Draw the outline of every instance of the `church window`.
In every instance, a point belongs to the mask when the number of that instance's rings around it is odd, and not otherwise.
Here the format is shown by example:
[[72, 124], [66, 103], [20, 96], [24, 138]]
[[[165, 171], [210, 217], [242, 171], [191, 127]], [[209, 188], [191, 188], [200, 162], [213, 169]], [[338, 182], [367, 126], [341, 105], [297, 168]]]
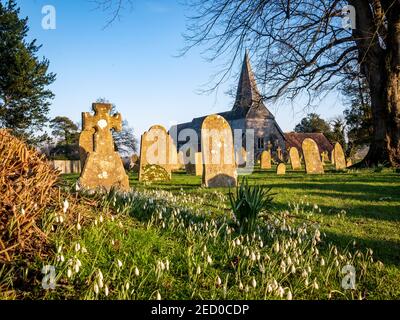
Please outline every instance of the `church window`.
[[264, 149], [264, 138], [258, 138], [257, 143], [258, 150], [259, 149]]

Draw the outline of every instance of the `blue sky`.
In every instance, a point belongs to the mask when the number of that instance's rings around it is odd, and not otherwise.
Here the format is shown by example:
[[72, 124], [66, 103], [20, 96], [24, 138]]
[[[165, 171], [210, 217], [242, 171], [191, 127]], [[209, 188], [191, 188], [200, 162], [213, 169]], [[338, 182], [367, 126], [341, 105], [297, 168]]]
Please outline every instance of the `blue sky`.
[[[100, 98], [104, 98], [117, 105], [117, 109], [133, 128], [137, 137], [154, 124], [161, 124], [168, 128], [175, 123], [187, 122], [196, 117], [212, 113], [230, 110], [233, 102], [231, 97], [226, 95], [226, 91], [237, 83], [237, 79], [234, 75], [214, 93], [207, 95], [197, 92], [206, 88], [212, 76], [219, 70], [220, 62], [209, 63], [201, 57], [201, 47], [193, 50], [183, 57], [176, 57], [185, 44], [182, 35], [185, 31], [185, 14], [191, 14], [177, 0], [133, 0], [133, 8], [124, 10], [120, 20], [104, 29], [110, 14], [96, 9], [95, 5], [89, 0], [18, 0], [21, 10], [21, 16], [29, 16], [30, 38], [36, 38], [43, 46], [39, 53], [50, 60], [50, 71], [57, 73], [57, 80], [51, 87], [56, 96], [52, 104], [50, 116], [67, 116], [76, 122], [80, 121], [82, 111], [91, 111], [91, 103]], [[293, 104], [281, 100], [277, 105], [267, 104], [284, 131], [291, 131], [294, 127], [309, 110], [304, 110], [300, 99]], [[343, 112], [342, 104], [336, 95], [331, 95], [319, 104], [315, 111], [328, 119]], [[43, 30], [42, 25], [42, 7], [46, 5], [53, 5], [56, 10], [57, 26], [55, 30]], [[239, 72], [240, 66], [235, 71]]]

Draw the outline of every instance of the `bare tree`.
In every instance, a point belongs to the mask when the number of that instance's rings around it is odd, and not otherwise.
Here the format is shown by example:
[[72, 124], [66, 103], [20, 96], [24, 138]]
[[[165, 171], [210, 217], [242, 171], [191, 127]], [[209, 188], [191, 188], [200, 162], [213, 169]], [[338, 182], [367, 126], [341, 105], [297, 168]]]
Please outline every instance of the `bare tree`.
[[[188, 4], [197, 15], [190, 17], [186, 39], [189, 43], [184, 52], [195, 46], [206, 45], [207, 58], [212, 60], [224, 55], [229, 55], [232, 59], [219, 81], [225, 77], [236, 59], [246, 47], [253, 53], [259, 80], [265, 86], [265, 99], [284, 97], [294, 98], [304, 93], [309, 96], [309, 101], [331, 90], [336, 89], [349, 73], [360, 73], [367, 80], [372, 101], [374, 136], [369, 152], [362, 165], [370, 165], [386, 162], [396, 167], [400, 167], [400, 0], [246, 0], [188, 0]], [[353, 29], [343, 28], [343, 8], [355, 9], [356, 19]]]
[[[373, 165], [379, 163], [389, 163], [393, 166], [400, 167], [400, 0], [198, 0], [186, 0], [187, 4], [195, 15], [189, 18], [188, 31], [185, 37], [188, 44], [183, 53], [196, 46], [205, 45], [208, 59], [214, 60], [222, 56], [229, 57], [229, 62], [214, 86], [217, 86], [226, 78], [235, 62], [247, 47], [252, 53], [256, 66], [259, 82], [264, 85], [264, 99], [274, 99], [284, 97], [294, 99], [300, 95], [306, 95], [310, 104], [315, 98], [339, 87], [340, 83], [351, 74], [358, 73], [367, 80], [370, 93], [374, 133], [369, 152], [361, 165]], [[343, 26], [344, 11], [355, 9], [356, 18], [351, 29]], [[93, 0], [105, 3], [115, 2], [111, 0]]]

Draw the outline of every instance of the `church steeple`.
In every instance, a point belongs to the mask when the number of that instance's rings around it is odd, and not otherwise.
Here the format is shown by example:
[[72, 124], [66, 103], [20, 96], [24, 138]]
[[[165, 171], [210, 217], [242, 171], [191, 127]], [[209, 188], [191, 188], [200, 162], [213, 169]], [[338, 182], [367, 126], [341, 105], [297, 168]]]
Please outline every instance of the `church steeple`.
[[258, 90], [256, 81], [251, 66], [248, 51], [246, 50], [243, 63], [237, 91], [236, 100], [233, 109], [234, 110], [241, 108], [247, 113], [250, 108], [254, 105], [263, 105], [262, 99], [261, 95]]

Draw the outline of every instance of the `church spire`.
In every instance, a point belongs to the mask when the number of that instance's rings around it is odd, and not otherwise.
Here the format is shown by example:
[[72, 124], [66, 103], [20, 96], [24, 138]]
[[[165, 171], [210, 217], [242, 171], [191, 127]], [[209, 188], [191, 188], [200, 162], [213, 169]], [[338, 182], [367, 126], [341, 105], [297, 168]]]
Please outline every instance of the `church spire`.
[[246, 113], [254, 104], [259, 105], [260, 103], [263, 104], [261, 95], [258, 90], [256, 81], [251, 66], [248, 51], [246, 50], [243, 63], [237, 91], [236, 100], [234, 105], [233, 110], [236, 110], [242, 107]]

